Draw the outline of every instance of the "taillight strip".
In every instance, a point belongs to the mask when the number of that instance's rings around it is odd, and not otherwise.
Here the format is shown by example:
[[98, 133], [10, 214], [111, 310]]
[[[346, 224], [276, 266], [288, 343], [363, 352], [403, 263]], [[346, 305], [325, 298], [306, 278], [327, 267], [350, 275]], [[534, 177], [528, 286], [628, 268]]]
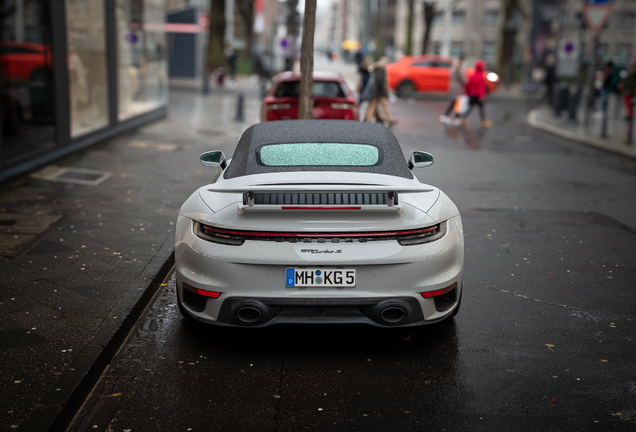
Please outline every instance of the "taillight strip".
[[445, 294], [451, 291], [456, 288], [457, 288], [458, 284], [456, 282], [451, 285], [445, 288], [437, 290], [425, 292], [422, 292], [421, 295], [425, 298], [429, 298]]
[[339, 206], [341, 207], [318, 206], [281, 206], [282, 210], [359, 210], [362, 208], [360, 207], [345, 207]]
[[268, 237], [291, 238], [341, 238], [345, 237], [354, 238], [394, 237], [410, 236], [437, 231], [440, 225], [413, 230], [399, 231], [375, 232], [363, 232], [359, 233], [339, 232], [317, 233], [302, 233], [280, 232], [263, 232], [241, 231], [229, 230], [212, 227], [204, 225], [201, 225], [205, 233], [210, 234], [255, 237]]

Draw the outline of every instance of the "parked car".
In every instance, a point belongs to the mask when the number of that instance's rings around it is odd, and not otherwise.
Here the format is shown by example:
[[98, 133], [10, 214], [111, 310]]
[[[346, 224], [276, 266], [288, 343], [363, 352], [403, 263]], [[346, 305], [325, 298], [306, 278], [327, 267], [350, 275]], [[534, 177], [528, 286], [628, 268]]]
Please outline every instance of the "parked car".
[[241, 137], [231, 160], [226, 160], [222, 151], [205, 152], [200, 158], [203, 165], [224, 169], [217, 181], [195, 191], [182, 206], [177, 219], [175, 257], [178, 306], [184, 317], [212, 324], [241, 327], [261, 327], [276, 324], [364, 324], [380, 327], [407, 327], [434, 323], [456, 315], [459, 310], [463, 289], [464, 240], [460, 214], [454, 203], [436, 187], [420, 183], [410, 170], [433, 165], [433, 155], [417, 151], [407, 161], [397, 140], [389, 129], [374, 123], [326, 120], [297, 120], [261, 123], [248, 128]]
[[49, 81], [51, 77], [51, 73], [53, 65], [53, 56], [49, 45], [38, 44], [26, 42], [8, 41], [2, 41], [0, 44], [0, 61], [3, 71], [3, 76], [6, 81]]
[[[314, 96], [313, 119], [324, 119], [359, 120], [359, 108], [358, 103], [353, 93], [349, 88], [341, 74], [333, 72], [314, 72], [313, 76], [314, 82]], [[270, 90], [263, 101], [261, 109], [261, 118], [262, 122], [278, 120], [298, 119], [298, 104], [300, 80], [300, 74], [291, 72], [282, 72], [275, 76]]]
[[[408, 56], [404, 56], [397, 62], [388, 65], [387, 69], [389, 88], [396, 91], [400, 96], [404, 96], [419, 92], [447, 93], [450, 89], [450, 77], [452, 69], [453, 59], [437, 55], [423, 55], [414, 57]], [[496, 84], [499, 79], [497, 75], [491, 72], [485, 71], [484, 74], [487, 84], [487, 92], [491, 92], [496, 90]], [[474, 73], [474, 69], [468, 68], [464, 70], [467, 77]]]

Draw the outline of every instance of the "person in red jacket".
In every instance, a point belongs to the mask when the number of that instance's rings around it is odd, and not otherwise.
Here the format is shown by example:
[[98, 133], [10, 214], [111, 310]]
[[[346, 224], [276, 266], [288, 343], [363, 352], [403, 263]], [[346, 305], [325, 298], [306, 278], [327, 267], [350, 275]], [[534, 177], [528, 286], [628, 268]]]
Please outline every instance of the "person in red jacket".
[[486, 119], [485, 114], [484, 105], [486, 93], [486, 84], [483, 71], [484, 69], [484, 62], [481, 60], [477, 60], [475, 67], [475, 72], [469, 79], [465, 86], [465, 92], [469, 99], [469, 110], [465, 113], [461, 122], [464, 127], [466, 124], [466, 119], [475, 104], [479, 106], [481, 122], [483, 128], [488, 128], [492, 126], [492, 123]]

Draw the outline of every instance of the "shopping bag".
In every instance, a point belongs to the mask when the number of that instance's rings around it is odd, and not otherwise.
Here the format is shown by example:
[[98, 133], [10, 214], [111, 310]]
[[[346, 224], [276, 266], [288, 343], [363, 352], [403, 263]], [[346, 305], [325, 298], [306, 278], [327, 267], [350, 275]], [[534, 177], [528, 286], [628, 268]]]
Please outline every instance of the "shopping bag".
[[458, 114], [459, 115], [463, 115], [468, 111], [469, 105], [469, 99], [467, 95], [461, 95], [456, 98], [456, 99], [454, 107], [454, 112]]

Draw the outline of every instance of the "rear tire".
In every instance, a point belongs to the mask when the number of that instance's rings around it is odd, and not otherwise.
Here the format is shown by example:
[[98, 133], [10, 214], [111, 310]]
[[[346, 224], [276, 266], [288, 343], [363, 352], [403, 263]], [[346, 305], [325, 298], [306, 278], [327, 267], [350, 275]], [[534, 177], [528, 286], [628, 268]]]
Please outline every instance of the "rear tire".
[[410, 97], [414, 96], [416, 89], [415, 85], [412, 81], [408, 80], [405, 80], [400, 83], [397, 88], [398, 97], [399, 96], [403, 98]]

